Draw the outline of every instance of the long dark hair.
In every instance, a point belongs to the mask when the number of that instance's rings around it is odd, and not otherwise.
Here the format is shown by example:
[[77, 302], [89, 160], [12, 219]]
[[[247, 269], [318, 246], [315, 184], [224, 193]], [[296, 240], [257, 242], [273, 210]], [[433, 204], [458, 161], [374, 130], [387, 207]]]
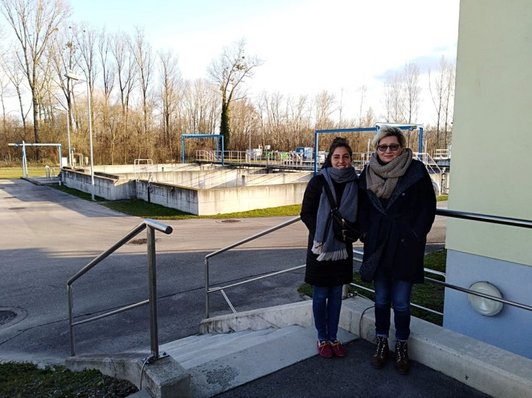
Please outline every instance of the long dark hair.
[[342, 137], [335, 137], [329, 148], [327, 156], [321, 168], [332, 167], [331, 157], [335, 150], [340, 147], [345, 147], [347, 150], [351, 158], [352, 158], [352, 149], [347, 139]]

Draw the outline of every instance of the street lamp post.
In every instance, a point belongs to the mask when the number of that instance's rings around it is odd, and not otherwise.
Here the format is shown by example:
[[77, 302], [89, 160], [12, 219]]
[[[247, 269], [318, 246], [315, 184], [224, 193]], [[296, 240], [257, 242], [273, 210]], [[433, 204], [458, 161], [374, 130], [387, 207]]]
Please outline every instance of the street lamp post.
[[72, 160], [71, 139], [70, 133], [71, 127], [71, 102], [72, 102], [70, 98], [71, 93], [70, 90], [70, 79], [69, 77], [65, 75], [67, 78], [67, 93], [68, 97], [67, 112], [67, 121], [66, 125], [67, 131], [68, 156], [67, 158], [69, 167], [72, 167]]
[[[84, 82], [86, 83], [87, 96], [88, 120], [89, 139], [90, 155], [90, 163], [91, 185], [91, 198], [94, 202], [95, 198], [95, 187], [94, 174], [93, 151], [92, 123], [91, 116], [91, 100], [90, 89], [89, 84], [87, 80], [82, 79], [70, 71], [65, 74], [67, 81], [72, 80]], [[70, 150], [70, 139], [69, 141], [69, 152]]]

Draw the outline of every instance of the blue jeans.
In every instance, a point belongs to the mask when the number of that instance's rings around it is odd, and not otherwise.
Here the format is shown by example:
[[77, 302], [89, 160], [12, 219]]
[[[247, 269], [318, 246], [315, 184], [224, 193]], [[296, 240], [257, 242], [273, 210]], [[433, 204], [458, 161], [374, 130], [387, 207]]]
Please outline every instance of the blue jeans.
[[408, 339], [410, 332], [410, 321], [411, 317], [410, 308], [410, 301], [413, 284], [410, 282], [395, 280], [388, 276], [378, 272], [374, 280], [375, 296], [375, 316], [376, 336], [388, 338], [390, 325], [391, 306], [393, 306], [396, 332], [396, 339], [404, 341]]
[[342, 302], [342, 285], [336, 285], [338, 286], [326, 287], [313, 286], [313, 306], [312, 304], [315, 326], [318, 333], [318, 337], [319, 341], [335, 341], [337, 338], [338, 325], [339, 321]]

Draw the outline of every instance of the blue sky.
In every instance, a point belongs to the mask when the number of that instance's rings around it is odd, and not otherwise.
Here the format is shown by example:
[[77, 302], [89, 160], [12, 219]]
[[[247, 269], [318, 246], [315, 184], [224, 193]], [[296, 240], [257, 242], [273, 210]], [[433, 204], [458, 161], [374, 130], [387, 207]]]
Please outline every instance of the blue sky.
[[[406, 63], [415, 62], [423, 69], [431, 65], [435, 70], [442, 55], [452, 62], [456, 56], [459, 0], [273, 0], [267, 1], [235, 0], [70, 0], [74, 21], [85, 23], [94, 28], [105, 27], [110, 32], [121, 31], [132, 32], [135, 27], [142, 27], [147, 39], [155, 49], [170, 49], [178, 56], [181, 73], [185, 79], [207, 77], [206, 71], [210, 63], [221, 54], [224, 48], [242, 39], [246, 40], [248, 53], [265, 60], [250, 83], [250, 95], [264, 91], [294, 96], [301, 94], [311, 96], [324, 89], [344, 99], [344, 107], [358, 108], [361, 85], [368, 86], [367, 100], [377, 111], [381, 104], [383, 81], [389, 74], [401, 69]], [[430, 100], [427, 88], [423, 91], [425, 104]], [[421, 118], [430, 119], [429, 110], [424, 110]], [[432, 120], [420, 120], [422, 124]]]

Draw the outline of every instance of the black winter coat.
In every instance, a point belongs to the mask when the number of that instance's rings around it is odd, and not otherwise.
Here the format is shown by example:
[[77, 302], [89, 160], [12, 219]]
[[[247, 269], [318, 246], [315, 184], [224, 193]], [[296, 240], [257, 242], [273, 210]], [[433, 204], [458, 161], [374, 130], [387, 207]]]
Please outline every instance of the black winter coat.
[[383, 202], [371, 191], [367, 189], [366, 175], [367, 171], [367, 165], [359, 177], [359, 212], [358, 217], [361, 233], [361, 239], [364, 243], [364, 261], [377, 250], [380, 244], [384, 244], [381, 258], [377, 269], [391, 275], [393, 279], [406, 281], [414, 283], [421, 283], [424, 279], [424, 254], [426, 243], [426, 237], [435, 218], [436, 206], [436, 199], [432, 181], [423, 163], [413, 159], [404, 176], [400, 178], [396, 187], [389, 200]]
[[[305, 282], [315, 286], [328, 287], [347, 284], [353, 281], [353, 248], [352, 243], [346, 243], [346, 247], [348, 255], [348, 259], [333, 261], [317, 261], [317, 255], [311, 252], [316, 225], [316, 221], [320, 198], [325, 181], [322, 175], [316, 175], [308, 183], [303, 199], [301, 213], [301, 218], [309, 230], [306, 261]], [[333, 181], [337, 199], [341, 197], [346, 183], [339, 184]], [[355, 179], [354, 184], [358, 183]]]

